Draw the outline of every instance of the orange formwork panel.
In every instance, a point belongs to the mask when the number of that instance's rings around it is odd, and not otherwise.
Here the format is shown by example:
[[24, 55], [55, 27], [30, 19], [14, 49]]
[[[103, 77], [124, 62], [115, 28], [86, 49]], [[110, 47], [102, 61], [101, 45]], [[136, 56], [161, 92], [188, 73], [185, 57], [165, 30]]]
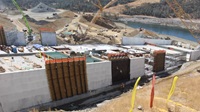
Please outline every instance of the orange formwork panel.
[[53, 101], [58, 100], [65, 98], [74, 96], [80, 94], [86, 93], [88, 89], [87, 90], [87, 85], [86, 66], [86, 58], [84, 57], [78, 57], [74, 58], [60, 59], [50, 60], [46, 60], [46, 65], [45, 63], [46, 69], [47, 77], [51, 95], [51, 97]]
[[61, 95], [59, 83], [57, 74], [56, 65], [57, 64], [51, 64], [51, 69], [52, 79], [55, 91], [56, 95], [56, 100], [60, 100], [61, 99]]
[[84, 74], [84, 61], [80, 61], [79, 66], [80, 73], [81, 85], [82, 91], [83, 93], [87, 92], [86, 88], [85, 77], [86, 74]]
[[69, 72], [70, 74], [69, 69], [69, 65], [68, 64], [70, 63], [66, 62], [64, 63], [63, 64], [64, 77], [67, 94], [67, 97], [71, 97], [72, 96], [72, 92], [71, 83], [70, 77], [69, 74], [70, 76]]
[[77, 95], [77, 89], [75, 76], [74, 63], [73, 62], [69, 62], [69, 74], [71, 82], [72, 90], [73, 95]]
[[76, 68], [74, 68], [76, 72], [75, 73], [76, 83], [78, 94], [81, 94], [82, 93], [81, 82], [80, 74], [79, 65], [79, 61], [74, 61], [74, 67]]
[[62, 98], [66, 98], [67, 97], [65, 83], [63, 71], [63, 69], [62, 65], [63, 67], [62, 63], [57, 63], [57, 74], [58, 76], [60, 89]]
[[46, 69], [46, 73], [49, 87], [51, 97], [54, 102], [56, 100], [55, 91], [53, 84], [52, 77], [50, 64], [47, 64], [45, 65]]
[[154, 54], [154, 60], [153, 71], [155, 72], [159, 72], [164, 70], [165, 68], [165, 59], [166, 51], [164, 50], [157, 50], [159, 51], [154, 51], [153, 56]]
[[0, 26], [0, 45], [6, 45], [6, 39], [4, 30], [3, 26]]

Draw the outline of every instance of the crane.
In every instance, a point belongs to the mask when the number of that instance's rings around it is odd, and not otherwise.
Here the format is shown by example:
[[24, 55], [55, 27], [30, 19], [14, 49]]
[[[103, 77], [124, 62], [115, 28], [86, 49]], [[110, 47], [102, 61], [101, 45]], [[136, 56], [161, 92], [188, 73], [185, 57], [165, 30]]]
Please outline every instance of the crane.
[[17, 0], [12, 0], [13, 3], [20, 12], [22, 14], [24, 22], [25, 22], [25, 26], [26, 26], [28, 30], [27, 34], [28, 32], [28, 41], [32, 41], [33, 39], [32, 33], [32, 29], [31, 29], [27, 19], [25, 16], [25, 15], [20, 7], [16, 1]]
[[[200, 38], [196, 36], [194, 31], [189, 27], [190, 25], [195, 26], [196, 24], [192, 21], [191, 17], [187, 14], [185, 12], [181, 6], [177, 1], [178, 0], [172, 0], [172, 4], [169, 0], [165, 0], [166, 2], [173, 11], [175, 13], [176, 17], [177, 17], [181, 20], [182, 24], [186, 27], [191, 34], [197, 41], [200, 45]], [[188, 20], [191, 22], [188, 24], [183, 20], [183, 18]], [[196, 29], [199, 29], [197, 28], [193, 27]]]
[[102, 5], [100, 0], [98, 0], [98, 4], [95, 4], [92, 0], [91, 2], [92, 4], [98, 8], [99, 8], [99, 9], [93, 18], [91, 22], [92, 23], [96, 23], [97, 19], [101, 17], [101, 15], [105, 8], [106, 9], [107, 8], [116, 2], [118, 0], [111, 0], [107, 5], [103, 6]]

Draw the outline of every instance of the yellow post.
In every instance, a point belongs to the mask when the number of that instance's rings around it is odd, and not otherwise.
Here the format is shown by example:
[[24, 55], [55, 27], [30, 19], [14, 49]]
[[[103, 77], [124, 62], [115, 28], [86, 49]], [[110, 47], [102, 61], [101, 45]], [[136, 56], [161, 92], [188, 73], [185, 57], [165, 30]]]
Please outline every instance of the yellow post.
[[169, 93], [167, 99], [167, 101], [169, 101], [174, 92], [176, 85], [177, 79], [178, 81], [178, 77], [176, 77], [178, 76], [174, 77], [172, 85]]
[[133, 112], [135, 100], [136, 94], [136, 90], [139, 82], [141, 78], [142, 77], [139, 77], [136, 82], [133, 89], [131, 103], [131, 110], [130, 108], [129, 112]]
[[40, 51], [40, 58], [42, 58], [42, 53]]

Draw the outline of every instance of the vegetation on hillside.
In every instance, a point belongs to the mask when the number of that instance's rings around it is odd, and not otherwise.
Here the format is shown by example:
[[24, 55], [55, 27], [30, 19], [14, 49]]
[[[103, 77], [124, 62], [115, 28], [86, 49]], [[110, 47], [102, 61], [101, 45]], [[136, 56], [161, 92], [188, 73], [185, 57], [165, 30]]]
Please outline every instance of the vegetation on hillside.
[[[126, 10], [123, 13], [127, 15], [142, 15], [153, 16], [161, 18], [176, 17], [173, 11], [168, 5], [165, 1], [166, 0], [162, 0], [160, 3], [156, 3], [152, 4], [147, 3], [135, 8], [132, 8], [128, 6], [126, 6]], [[195, 19], [199, 19], [200, 17], [200, 0], [177, 0], [182, 7], [186, 13], [188, 13], [191, 17]]]
[[[89, 0], [16, 0], [20, 6], [23, 6], [23, 8], [32, 8], [34, 7], [41, 2], [47, 5], [51, 6], [55, 8], [59, 8], [72, 10], [75, 11], [83, 11], [92, 12], [97, 10], [97, 8], [91, 4], [91, 3], [87, 1]], [[121, 4], [124, 4], [135, 1], [136, 0], [119, 0], [114, 4], [113, 5]], [[13, 5], [12, 2], [9, 1], [11, 0], [2, 0], [8, 7], [13, 8], [15, 7]], [[101, 1], [103, 5], [107, 4], [110, 0], [101, 0]], [[92, 0], [95, 2], [97, 2], [97, 0]]]

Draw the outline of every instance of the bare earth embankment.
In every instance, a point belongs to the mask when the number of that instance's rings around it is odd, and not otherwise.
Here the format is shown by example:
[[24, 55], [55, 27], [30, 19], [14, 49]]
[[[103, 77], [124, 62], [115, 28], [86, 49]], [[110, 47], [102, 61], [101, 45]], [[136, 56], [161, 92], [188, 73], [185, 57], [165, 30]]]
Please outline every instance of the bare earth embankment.
[[[185, 67], [180, 70], [172, 75], [166, 78], [161, 79], [157, 79], [155, 87], [155, 94], [154, 105], [153, 109], [150, 109], [149, 107], [151, 88], [151, 82], [147, 84], [137, 91], [134, 112], [141, 112], [143, 111], [137, 109], [138, 105], [142, 107], [144, 112], [195, 112], [200, 111], [200, 96], [199, 92], [200, 90], [198, 85], [200, 84], [200, 73], [196, 70], [200, 68], [200, 62], [192, 62]], [[100, 104], [97, 108], [89, 109], [86, 111], [82, 111], [85, 112], [128, 112], [131, 106], [131, 97], [132, 91], [123, 94], [117, 98], [109, 101], [106, 101]], [[171, 87], [171, 84], [174, 76], [179, 76], [179, 78], [177, 82], [177, 87], [176, 85], [175, 91], [172, 97], [171, 96], [171, 101], [167, 103], [166, 100], [168, 94]]]

